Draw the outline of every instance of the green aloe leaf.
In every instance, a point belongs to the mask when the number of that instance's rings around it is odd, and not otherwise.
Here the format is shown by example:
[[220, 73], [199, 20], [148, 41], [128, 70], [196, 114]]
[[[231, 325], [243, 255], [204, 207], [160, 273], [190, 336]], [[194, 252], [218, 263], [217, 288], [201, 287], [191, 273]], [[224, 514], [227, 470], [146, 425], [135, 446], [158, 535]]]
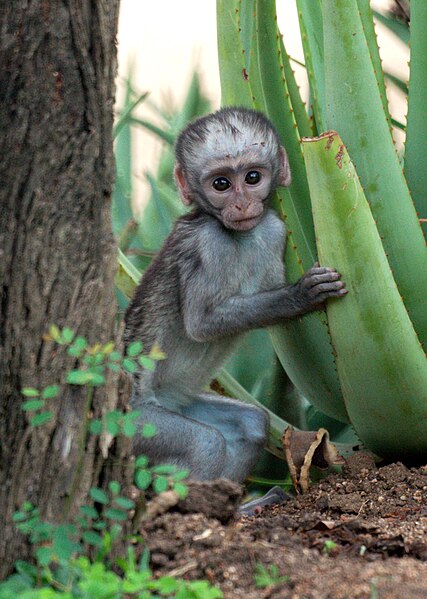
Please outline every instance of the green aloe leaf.
[[[411, 0], [411, 11], [410, 46], [411, 51], [407, 122], [404, 166], [409, 188], [420, 218], [427, 219], [427, 120], [426, 116], [427, 94], [427, 2], [423, 0]], [[424, 222], [424, 232], [427, 237], [427, 222]]]
[[253, 105], [252, 107], [258, 110], [262, 110], [265, 102], [264, 96], [264, 92], [259, 75], [259, 63], [258, 46], [256, 42], [257, 35], [256, 18], [256, 0], [241, 0], [239, 13], [236, 14], [240, 35], [246, 72], [249, 77], [249, 84], [251, 92]]
[[[409, 42], [409, 29], [407, 24], [402, 21], [398, 19], [390, 13], [386, 14], [383, 14], [377, 11], [372, 11], [376, 19], [398, 37], [403, 43], [408, 44]], [[425, 0], [421, 0], [422, 3]]]
[[301, 319], [292, 320], [282, 325], [269, 329], [274, 349], [289, 377], [302, 395], [327, 415], [341, 422], [350, 422], [345, 406], [336, 369], [334, 354], [326, 324], [326, 318], [324, 312], [318, 312], [306, 315]]
[[145, 248], [149, 248], [152, 251], [157, 251], [161, 246], [164, 240], [171, 231], [175, 220], [179, 216], [185, 213], [186, 210], [179, 197], [177, 192], [171, 189], [168, 185], [157, 180], [151, 175], [147, 173], [146, 177], [150, 185], [152, 193], [150, 200], [147, 205], [138, 228], [138, 234], [143, 242]]
[[[186, 96], [184, 104], [180, 110], [167, 118], [170, 128], [175, 140], [179, 132], [186, 126], [188, 122], [199, 116], [208, 112], [211, 108], [209, 102], [202, 93], [200, 83], [200, 78], [197, 72], [194, 72]], [[174, 189], [173, 169], [175, 160], [174, 150], [169, 144], [164, 150], [161, 155], [159, 166], [156, 176], [156, 180], [160, 183], [165, 183]]]
[[119, 236], [125, 226], [133, 217], [133, 213], [131, 205], [132, 191], [132, 165], [131, 142], [131, 129], [129, 120], [129, 116], [134, 107], [135, 103], [132, 99], [132, 94], [131, 75], [130, 74], [126, 82], [126, 92], [123, 111], [123, 115], [116, 125], [115, 153], [116, 165], [116, 177], [112, 200], [112, 221], [113, 231], [116, 236]]
[[325, 58], [325, 89], [327, 97], [328, 127], [339, 132], [357, 166], [357, 170], [375, 219], [397, 284], [415, 328], [422, 342], [427, 345], [427, 320], [426, 316], [427, 286], [427, 250], [425, 241], [390, 133], [360, 16], [357, 0], [322, 0]]
[[406, 95], [408, 94], [408, 86], [407, 82], [400, 78], [387, 71], [384, 71], [384, 74], [385, 78], [395, 85], [398, 89]]
[[327, 309], [331, 337], [336, 353], [336, 362], [348, 413], [359, 437], [375, 454], [392, 459], [424, 460], [427, 450], [427, 360], [401, 298], [388, 263], [376, 225], [354, 167], [338, 134], [330, 132], [318, 138], [304, 141], [304, 150], [312, 199], [317, 242], [321, 263], [332, 263], [342, 274], [350, 293], [343, 299], [328, 302]]
[[357, 0], [361, 22], [364, 31], [375, 76], [376, 76], [379, 92], [383, 107], [384, 113], [386, 117], [390, 132], [392, 131], [392, 125], [388, 107], [388, 103], [384, 78], [381, 61], [373, 18], [373, 13], [370, 4], [370, 0]]
[[128, 258], [118, 249], [118, 268], [115, 277], [115, 285], [124, 295], [128, 299], [132, 298], [136, 287], [141, 277], [141, 274]]
[[[245, 67], [241, 31], [240, 9], [249, 9], [245, 1], [231, 3], [218, 0], [218, 32], [220, 67], [223, 103], [253, 106], [252, 90], [248, 84], [254, 78], [259, 78], [262, 84], [263, 97], [271, 96], [266, 106], [256, 106], [264, 110], [276, 126], [289, 154], [293, 176], [293, 183], [290, 188], [280, 190], [280, 194], [276, 194], [275, 205], [279, 213], [286, 221], [288, 228], [288, 241], [285, 258], [289, 281], [297, 280], [316, 260], [316, 251], [309, 193], [303, 160], [290, 98], [282, 67], [288, 56], [283, 52], [275, 19], [275, 3], [271, 0], [256, 3], [256, 52], [258, 63], [251, 63], [250, 78], [241, 80], [241, 69]], [[269, 330], [275, 351], [290, 378], [301, 394], [330, 416], [344, 422], [348, 421], [334, 362], [334, 358], [324, 313], [318, 312]], [[247, 40], [249, 36], [242, 36]]]
[[249, 81], [249, 75], [246, 69], [246, 65], [240, 32], [241, 10], [242, 0], [217, 0], [217, 23], [218, 51], [220, 58], [221, 65], [220, 72], [220, 78], [222, 95], [221, 102], [222, 106], [234, 105], [243, 106], [250, 108], [254, 106], [251, 89]]
[[129, 118], [129, 122], [136, 125], [140, 126], [153, 133], [160, 139], [165, 142], [169, 145], [173, 145], [175, 140], [175, 136], [169, 131], [157, 126], [150, 121], [136, 117], [132, 116]]
[[313, 112], [318, 131], [325, 131], [326, 115], [326, 111], [324, 87], [324, 62], [323, 39], [323, 26], [321, 8], [319, 0], [297, 0], [297, 7], [301, 33], [301, 37], [305, 59], [306, 68], [310, 86]]
[[[277, 28], [275, 0], [257, 0], [257, 37], [259, 61], [259, 75], [264, 91], [265, 104], [264, 111], [274, 124], [285, 147], [288, 155], [293, 177], [291, 187], [280, 193], [284, 196], [290, 194], [289, 201], [296, 205], [295, 214], [298, 219], [298, 226], [294, 228], [291, 222], [290, 227], [296, 236], [302, 235], [311, 251], [311, 255], [309, 259], [302, 258], [306, 268], [312, 265], [315, 252], [314, 232], [311, 211], [310, 199], [299, 135], [287, 82], [284, 76], [284, 64], [290, 61], [280, 42], [280, 34]], [[297, 237], [295, 243], [301, 253], [301, 242]], [[288, 70], [292, 72], [289, 65]]]

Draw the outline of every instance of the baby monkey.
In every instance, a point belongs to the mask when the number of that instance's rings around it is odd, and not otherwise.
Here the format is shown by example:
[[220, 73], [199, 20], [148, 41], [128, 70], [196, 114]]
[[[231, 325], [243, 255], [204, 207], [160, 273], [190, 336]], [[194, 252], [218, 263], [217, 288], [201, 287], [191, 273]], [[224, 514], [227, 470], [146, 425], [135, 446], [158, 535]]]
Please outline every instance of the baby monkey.
[[271, 122], [259, 112], [242, 108], [225, 108], [194, 121], [183, 130], [176, 143], [175, 180], [184, 204], [193, 207], [192, 211], [178, 219], [173, 230], [145, 274], [126, 313], [125, 343], [141, 339], [147, 352], [156, 343], [168, 357], [156, 363], [154, 372], [144, 370], [136, 375], [131, 403], [133, 408], [141, 410], [141, 421], [155, 423], [157, 434], [151, 439], [138, 439], [135, 451], [149, 456], [154, 463], [171, 463], [189, 470], [192, 478], [202, 480], [223, 477], [240, 482], [248, 476], [265, 444], [268, 430], [268, 418], [264, 410], [208, 391], [208, 385], [235, 346], [242, 334], [251, 329], [275, 325], [322, 307], [327, 299], [343, 297], [347, 291], [336, 269], [315, 265], [294, 285], [287, 284], [282, 260], [286, 238], [285, 225], [268, 205], [276, 187], [290, 185], [291, 177], [287, 155]]

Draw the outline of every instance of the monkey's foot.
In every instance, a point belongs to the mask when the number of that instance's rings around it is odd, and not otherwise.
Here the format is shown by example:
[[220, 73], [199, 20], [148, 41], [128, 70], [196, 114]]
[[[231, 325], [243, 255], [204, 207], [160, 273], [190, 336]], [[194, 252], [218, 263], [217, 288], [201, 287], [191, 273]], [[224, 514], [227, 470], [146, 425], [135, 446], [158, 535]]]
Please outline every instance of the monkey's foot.
[[282, 488], [278, 486], [274, 486], [263, 496], [245, 503], [239, 507], [238, 513], [242, 515], [249, 516], [254, 515], [260, 512], [265, 506], [272, 505], [281, 504], [285, 502], [286, 500], [291, 498], [291, 495], [285, 492]]

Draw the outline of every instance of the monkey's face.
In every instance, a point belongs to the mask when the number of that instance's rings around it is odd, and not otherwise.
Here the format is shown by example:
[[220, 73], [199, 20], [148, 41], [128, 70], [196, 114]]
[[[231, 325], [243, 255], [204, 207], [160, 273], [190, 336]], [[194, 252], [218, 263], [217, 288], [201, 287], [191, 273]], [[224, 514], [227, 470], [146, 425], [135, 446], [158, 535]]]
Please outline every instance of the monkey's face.
[[238, 231], [247, 231], [255, 227], [261, 220], [265, 211], [265, 205], [278, 185], [289, 186], [291, 179], [289, 165], [285, 150], [280, 146], [279, 139], [272, 126], [260, 113], [237, 108], [229, 108], [199, 119], [187, 127], [178, 139], [176, 150], [177, 163], [175, 169], [175, 179], [184, 204], [197, 204], [199, 208], [216, 217], [225, 227]]
[[228, 160], [227, 163], [221, 164], [215, 163], [208, 166], [201, 180], [201, 185], [205, 198], [213, 208], [214, 215], [228, 228], [239, 231], [247, 231], [259, 224], [265, 209], [265, 202], [271, 195], [273, 175], [269, 167], [264, 164], [259, 164], [247, 160], [233, 161]]

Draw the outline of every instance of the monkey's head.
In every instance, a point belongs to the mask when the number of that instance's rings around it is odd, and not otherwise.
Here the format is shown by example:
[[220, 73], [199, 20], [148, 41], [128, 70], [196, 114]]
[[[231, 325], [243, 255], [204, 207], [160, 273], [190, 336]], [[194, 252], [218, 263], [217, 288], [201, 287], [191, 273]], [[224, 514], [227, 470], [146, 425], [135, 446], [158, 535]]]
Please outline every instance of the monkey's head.
[[280, 143], [278, 135], [270, 121], [262, 114], [256, 111], [243, 108], [224, 108], [217, 112], [198, 119], [188, 125], [181, 133], [176, 144], [176, 156], [175, 179], [184, 204], [197, 203], [202, 209], [218, 218], [227, 228], [239, 231], [247, 231], [257, 225], [263, 216], [266, 204], [276, 187], [289, 185], [291, 178], [289, 165], [286, 153]]

